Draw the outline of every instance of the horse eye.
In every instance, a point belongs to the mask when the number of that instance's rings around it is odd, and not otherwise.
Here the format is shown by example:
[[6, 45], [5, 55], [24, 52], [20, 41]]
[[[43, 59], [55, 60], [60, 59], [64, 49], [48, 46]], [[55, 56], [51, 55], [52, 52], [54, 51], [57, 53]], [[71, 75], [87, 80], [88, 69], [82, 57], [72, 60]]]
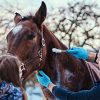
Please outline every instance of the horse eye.
[[32, 33], [28, 35], [27, 38], [27, 39], [31, 40], [36, 36], [34, 35], [36, 34]]

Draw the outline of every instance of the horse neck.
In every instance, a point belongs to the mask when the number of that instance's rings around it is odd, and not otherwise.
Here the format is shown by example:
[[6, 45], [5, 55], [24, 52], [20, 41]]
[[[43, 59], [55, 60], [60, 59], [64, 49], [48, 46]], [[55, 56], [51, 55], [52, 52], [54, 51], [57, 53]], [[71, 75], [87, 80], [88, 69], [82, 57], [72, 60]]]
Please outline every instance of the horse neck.
[[[75, 66], [75, 61], [81, 62], [77, 59], [68, 53], [66, 52], [66, 54], [64, 53], [57, 54], [52, 52], [52, 48], [58, 48], [59, 49], [65, 50], [68, 49], [63, 43], [60, 42], [59, 39], [55, 37], [56, 36], [47, 29], [47, 27], [45, 26], [43, 28], [45, 29], [43, 29], [44, 30], [44, 37], [45, 37], [45, 41], [46, 41], [47, 54], [50, 55], [50, 57], [57, 57], [58, 56], [58, 58], [60, 61], [61, 59], [63, 60], [62, 62], [65, 62], [66, 61], [67, 62], [68, 61], [74, 62], [74, 66]], [[69, 59], [71, 59], [69, 60]], [[63, 58], [63, 59], [62, 59]]]
[[60, 85], [61, 81], [64, 81], [63, 76], [64, 78], [63, 74], [64, 75], [63, 73], [65, 73], [65, 70], [70, 72], [67, 73], [72, 72], [69, 74], [73, 74], [76, 70], [77, 69], [79, 69], [81, 65], [81, 69], [83, 69], [83, 74], [84, 72], [84, 67], [81, 61], [77, 59], [68, 53], [65, 54], [65, 53], [56, 54], [52, 52], [52, 48], [54, 48], [67, 49], [67, 47], [60, 42], [55, 36], [55, 35], [50, 32], [46, 27], [45, 25], [44, 28], [44, 36], [46, 41], [47, 51], [47, 58], [46, 63], [43, 70], [44, 70], [47, 75], [50, 76], [54, 83], [59, 83]]
[[53, 47], [61, 49], [67, 49], [67, 48], [64, 44], [63, 45], [57, 37], [56, 39], [56, 37], [53, 33], [49, 31], [47, 27], [44, 25], [43, 26], [43, 31], [45, 39], [45, 40], [49, 41], [47, 43], [47, 45], [51, 45], [49, 44], [53, 43], [51, 47]]

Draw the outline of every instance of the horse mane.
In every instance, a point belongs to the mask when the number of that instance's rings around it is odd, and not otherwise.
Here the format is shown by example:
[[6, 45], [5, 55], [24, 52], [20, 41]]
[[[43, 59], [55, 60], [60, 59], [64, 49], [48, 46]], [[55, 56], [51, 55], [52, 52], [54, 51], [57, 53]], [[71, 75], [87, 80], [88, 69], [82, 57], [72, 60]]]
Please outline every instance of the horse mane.
[[[50, 41], [49, 50], [52, 49], [52, 48], [56, 48], [64, 50], [68, 49], [55, 35], [50, 31], [48, 29], [44, 24], [43, 27], [43, 31], [45, 35], [44, 34], [45, 38], [45, 39], [49, 40], [46, 42]], [[74, 66], [78, 67], [77, 68], [81, 67], [77, 64], [81, 62], [82, 61], [78, 59], [70, 54], [66, 52], [66, 55], [65, 53], [61, 53], [57, 55], [61, 57], [58, 58], [61, 59], [59, 58], [63, 59], [62, 62], [63, 64], [65, 62], [66, 59], [66, 63], [69, 57], [70, 61], [71, 62], [75, 61], [73, 62], [75, 63], [70, 63], [73, 65], [74, 64]], [[69, 66], [70, 66], [68, 62], [67, 64]], [[49, 38], [48, 39], [48, 37], [49, 37]], [[50, 47], [51, 45], [51, 48]], [[62, 65], [62, 67], [63, 67], [63, 66]], [[66, 65], [66, 67], [67, 67], [67, 66]]]
[[69, 49], [57, 38], [56, 37], [50, 30], [49, 32], [48, 28], [44, 25], [43, 26], [43, 33], [47, 35], [44, 35], [50, 38], [47, 38], [53, 41], [53, 43], [56, 43], [55, 46], [60, 49]]
[[[57, 47], [61, 49], [69, 49], [57, 38], [56, 37], [50, 30], [49, 32], [49, 30], [44, 24], [43, 26], [43, 33], [47, 35], [46, 36], [50, 37], [52, 41], [53, 40], [55, 42], [52, 42], [57, 44], [55, 44], [56, 46]], [[34, 18], [32, 14], [31, 14], [27, 16], [24, 16], [22, 19], [22, 21], [24, 21], [32, 19], [34, 20]]]
[[[56, 61], [56, 65], [58, 63], [59, 65], [60, 61], [62, 65], [59, 66], [61, 66], [60, 70], [61, 68], [64, 72], [64, 70], [69, 70], [70, 72], [74, 72], [74, 74], [75, 74], [77, 79], [76, 80], [78, 79], [79, 80], [83, 82], [83, 79], [85, 83], [83, 89], [88, 88], [87, 87], [90, 83], [89, 79], [90, 80], [91, 80], [89, 75], [88, 72], [85, 61], [81, 59], [81, 60], [78, 59], [70, 54], [66, 52], [66, 55], [65, 53], [61, 53], [54, 56], [53, 54], [54, 59], [53, 57], [53, 59]], [[49, 31], [47, 27], [44, 25], [43, 27], [43, 31], [47, 39], [47, 40], [51, 42], [51, 46], [52, 45], [54, 44], [56, 48], [65, 49], [65, 50], [68, 49], [61, 41], [57, 38], [56, 37], [53, 33]], [[77, 87], [76, 91], [77, 90], [78, 90], [82, 89], [81, 86], [83, 84], [79, 83], [81, 84], [75, 84], [74, 82], [74, 85], [77, 85], [73, 88]], [[85, 76], [87, 76], [88, 80], [87, 85], [86, 83], [84, 79], [85, 79]], [[48, 56], [49, 60], [50, 63], [50, 58], [51, 60], [50, 56]], [[57, 56], [57, 61], [55, 57], [55, 56]], [[46, 71], [49, 69], [45, 68], [46, 70]], [[51, 48], [49, 47], [49, 49], [53, 49]], [[49, 71], [47, 72], [49, 73], [51, 72]]]

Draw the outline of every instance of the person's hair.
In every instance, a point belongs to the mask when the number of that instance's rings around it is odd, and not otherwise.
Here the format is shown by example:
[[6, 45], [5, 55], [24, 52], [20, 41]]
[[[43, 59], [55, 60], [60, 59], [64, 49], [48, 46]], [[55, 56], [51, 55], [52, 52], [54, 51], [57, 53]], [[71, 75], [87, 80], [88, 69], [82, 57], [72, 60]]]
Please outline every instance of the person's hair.
[[[7, 83], [11, 83], [12, 82], [14, 86], [20, 87], [23, 92], [24, 90], [22, 86], [22, 84], [19, 74], [19, 68], [18, 61], [17, 57], [10, 55], [2, 55], [4, 56], [0, 56], [0, 80], [2, 81], [6, 81]], [[24, 93], [23, 95], [24, 97], [22, 98], [25, 98]]]

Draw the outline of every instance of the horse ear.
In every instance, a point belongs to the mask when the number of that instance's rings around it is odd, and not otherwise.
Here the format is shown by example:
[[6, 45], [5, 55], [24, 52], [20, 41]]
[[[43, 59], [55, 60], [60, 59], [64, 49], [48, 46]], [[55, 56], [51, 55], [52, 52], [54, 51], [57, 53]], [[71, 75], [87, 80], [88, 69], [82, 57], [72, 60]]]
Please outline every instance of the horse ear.
[[35, 16], [35, 20], [37, 24], [37, 25], [41, 25], [45, 19], [46, 18], [47, 10], [46, 4], [42, 1], [42, 3], [39, 9], [36, 13]]
[[19, 23], [21, 21], [22, 17], [19, 13], [16, 12], [15, 15], [14, 20], [15, 24]]

